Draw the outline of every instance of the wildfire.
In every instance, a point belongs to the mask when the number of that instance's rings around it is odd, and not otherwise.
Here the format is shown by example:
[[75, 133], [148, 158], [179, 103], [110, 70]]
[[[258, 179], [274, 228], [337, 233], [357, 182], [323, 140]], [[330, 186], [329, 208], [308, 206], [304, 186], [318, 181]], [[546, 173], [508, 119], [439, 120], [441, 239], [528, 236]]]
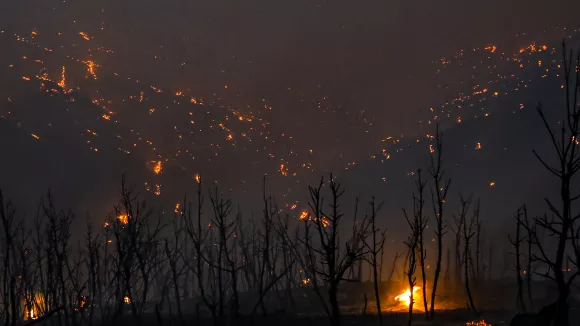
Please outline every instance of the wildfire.
[[[399, 302], [404, 304], [406, 306], [410, 306], [411, 302], [411, 289], [408, 289], [399, 295], [395, 297], [395, 300]], [[421, 288], [416, 286], [414, 286], [412, 292], [412, 296], [413, 302], [417, 302], [418, 300], [418, 296], [417, 291]]]
[[97, 77], [95, 72], [95, 68], [98, 66], [94, 63], [94, 61], [89, 60], [85, 62], [83, 63], [85, 63], [87, 67], [87, 71], [91, 77], [92, 76], [96, 81]]
[[66, 69], [64, 65], [62, 68], [61, 76], [61, 80], [58, 84], [61, 88], [66, 89]]
[[124, 224], [128, 224], [129, 220], [128, 219], [128, 215], [126, 214], [122, 214], [117, 217], [117, 219], [118, 219], [120, 223]]
[[161, 161], [157, 161], [154, 166], [153, 170], [155, 174], [159, 174], [161, 173], [163, 168], [162, 163]]
[[92, 40], [91, 39], [88, 35], [87, 33], [83, 32], [79, 32], [79, 34], [84, 40], [88, 41]]
[[38, 319], [38, 315], [34, 312], [34, 308], [30, 308], [30, 310], [27, 310], [26, 313], [26, 318], [24, 319], [35, 320], [33, 319]]
[[487, 323], [483, 320], [479, 321], [471, 321], [466, 323], [466, 326], [491, 326], [491, 324]]
[[131, 300], [128, 296], [124, 296], [123, 301], [127, 304], [128, 304], [132, 301]]

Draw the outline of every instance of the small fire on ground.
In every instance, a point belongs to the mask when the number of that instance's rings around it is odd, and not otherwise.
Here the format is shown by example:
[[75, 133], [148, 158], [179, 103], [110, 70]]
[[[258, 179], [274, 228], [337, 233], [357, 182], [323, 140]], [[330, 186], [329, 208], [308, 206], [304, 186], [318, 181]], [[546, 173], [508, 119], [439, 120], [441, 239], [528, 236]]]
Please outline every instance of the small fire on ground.
[[[402, 293], [394, 298], [396, 301], [406, 306], [407, 307], [409, 307], [411, 303], [411, 289], [407, 289]], [[416, 304], [419, 300], [419, 293], [420, 287], [415, 286], [412, 290], [412, 296], [414, 307], [418, 306]]]
[[468, 322], [467, 321], [466, 326], [491, 326], [491, 324], [487, 323], [483, 320], [479, 321], [474, 321]]

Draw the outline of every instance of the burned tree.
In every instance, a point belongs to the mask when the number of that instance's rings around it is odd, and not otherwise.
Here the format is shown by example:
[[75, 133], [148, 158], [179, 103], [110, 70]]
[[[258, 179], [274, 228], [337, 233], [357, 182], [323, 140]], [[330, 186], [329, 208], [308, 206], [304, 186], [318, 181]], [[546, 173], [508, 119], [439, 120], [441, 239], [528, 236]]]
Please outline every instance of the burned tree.
[[[565, 103], [565, 117], [558, 124], [558, 129], [552, 126], [541, 104], [537, 105], [537, 110], [550, 139], [550, 143], [556, 154], [552, 159], [533, 151], [540, 163], [559, 181], [559, 203], [547, 197], [545, 198], [550, 214], [545, 214], [534, 219], [534, 226], [527, 222], [526, 227], [533, 237], [533, 243], [539, 253], [533, 257], [548, 267], [549, 271], [543, 275], [555, 282], [558, 290], [557, 308], [555, 320], [555, 324], [561, 326], [568, 326], [568, 300], [571, 286], [575, 279], [580, 273], [579, 267], [580, 261], [580, 241], [579, 222], [580, 216], [575, 205], [580, 195], [573, 193], [572, 187], [580, 167], [579, 135], [580, 131], [580, 71], [577, 67], [580, 63], [580, 52], [575, 55], [573, 51], [567, 52], [566, 42], [563, 42], [563, 60]], [[539, 234], [543, 231], [548, 232], [550, 236], [557, 244], [554, 249], [549, 248], [546, 244], [541, 241]], [[572, 262], [577, 268], [575, 273], [566, 274], [564, 264], [568, 261]]]
[[436, 266], [434, 274], [433, 284], [431, 296], [430, 317], [434, 320], [435, 314], [435, 305], [438, 283], [442, 268], [443, 238], [446, 233], [447, 226], [444, 219], [444, 210], [443, 208], [452, 179], [445, 178], [445, 173], [442, 162], [443, 148], [443, 136], [437, 124], [435, 140], [435, 152], [434, 156], [430, 156], [430, 160], [431, 166], [429, 172], [433, 181], [433, 186], [431, 193], [432, 202], [436, 224], [436, 228], [435, 232], [437, 240], [437, 257]]
[[[339, 326], [341, 314], [337, 296], [340, 284], [344, 280], [344, 276], [354, 263], [360, 260], [365, 254], [364, 242], [366, 234], [366, 221], [354, 221], [353, 225], [355, 229], [354, 236], [342, 244], [340, 238], [340, 228], [344, 215], [340, 207], [340, 200], [345, 191], [331, 174], [328, 184], [331, 194], [328, 214], [325, 210], [322, 189], [325, 184], [323, 178], [317, 187], [309, 186], [310, 198], [309, 205], [312, 212], [303, 218], [306, 224], [306, 234], [303, 243], [306, 248], [307, 262], [313, 273], [323, 281], [327, 288], [328, 305], [320, 293], [320, 288], [315, 285], [323, 306], [329, 314], [331, 326]], [[308, 232], [310, 224], [314, 225], [315, 241]], [[316, 260], [316, 254], [320, 259], [320, 264]], [[343, 244], [345, 249], [341, 250]]]
[[521, 245], [523, 241], [520, 230], [522, 225], [522, 208], [519, 208], [515, 217], [516, 221], [516, 230], [515, 239], [513, 239], [508, 235], [509, 240], [514, 248], [515, 252], [515, 268], [517, 284], [517, 297], [516, 301], [518, 309], [523, 312], [526, 312], [526, 308], [523, 297], [523, 282], [521, 274], [522, 273], [521, 262]]
[[379, 257], [382, 256], [384, 245], [386, 238], [386, 230], [381, 231], [376, 224], [377, 215], [383, 203], [376, 204], [373, 196], [369, 205], [371, 210], [369, 219], [370, 227], [370, 237], [365, 237], [364, 244], [366, 246], [368, 253], [363, 257], [369, 264], [372, 269], [372, 273], [377, 312], [379, 324], [382, 324], [382, 319], [381, 302], [379, 292], [379, 275], [378, 273]]

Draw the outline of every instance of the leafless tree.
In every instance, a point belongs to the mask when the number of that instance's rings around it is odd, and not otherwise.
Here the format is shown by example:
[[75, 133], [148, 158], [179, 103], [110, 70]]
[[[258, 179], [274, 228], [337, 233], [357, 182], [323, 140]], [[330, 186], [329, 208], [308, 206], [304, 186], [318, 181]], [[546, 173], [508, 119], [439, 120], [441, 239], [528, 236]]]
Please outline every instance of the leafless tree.
[[515, 250], [515, 268], [517, 283], [517, 297], [516, 301], [518, 309], [523, 312], [526, 312], [526, 308], [523, 297], [523, 286], [521, 262], [521, 245], [524, 240], [521, 235], [520, 231], [522, 224], [522, 219], [523, 209], [519, 208], [515, 217], [516, 221], [516, 230], [515, 239], [513, 239], [508, 235], [509, 240]]
[[[546, 116], [543, 106], [539, 103], [537, 110], [548, 134], [552, 148], [556, 151], [555, 158], [549, 158], [534, 151], [535, 156], [548, 171], [558, 179], [560, 187], [559, 196], [559, 203], [549, 198], [545, 199], [551, 213], [533, 219], [536, 229], [532, 234], [534, 246], [538, 249], [539, 254], [534, 258], [549, 267], [549, 272], [542, 275], [555, 281], [558, 291], [558, 307], [554, 323], [559, 326], [568, 326], [568, 300], [571, 285], [580, 272], [579, 266], [580, 260], [580, 235], [578, 222], [580, 216], [575, 205], [580, 196], [574, 193], [572, 188], [574, 180], [580, 167], [580, 157], [578, 148], [580, 129], [580, 72], [578, 68], [580, 61], [580, 53], [568, 52], [566, 45], [563, 41], [563, 67], [565, 83], [564, 85], [566, 113], [564, 118], [558, 122], [558, 127], [553, 127], [551, 123]], [[544, 232], [548, 232], [557, 244], [553, 253], [549, 253], [550, 248], [540, 240], [538, 233]], [[564, 264], [569, 260], [577, 267], [576, 272], [567, 274]], [[529, 231], [532, 227], [529, 222], [526, 227]], [[572, 251], [571, 256], [568, 251]]]
[[[354, 236], [344, 243], [340, 242], [340, 226], [344, 215], [340, 207], [340, 199], [344, 194], [344, 190], [331, 174], [328, 184], [331, 195], [329, 207], [329, 213], [325, 212], [322, 190], [324, 183], [323, 178], [317, 187], [309, 186], [310, 198], [309, 205], [312, 212], [304, 219], [306, 226], [305, 230], [306, 234], [303, 243], [306, 248], [307, 262], [314, 275], [320, 278], [327, 287], [328, 306], [320, 293], [320, 288], [315, 285], [323, 306], [329, 314], [331, 326], [339, 326], [341, 314], [337, 296], [340, 284], [344, 279], [345, 274], [352, 266], [356, 262], [361, 259], [365, 254], [364, 238], [366, 234], [365, 226], [368, 224], [364, 221], [353, 221]], [[316, 242], [312, 241], [309, 231], [309, 225], [313, 225], [316, 238]], [[315, 256], [320, 257], [320, 264], [317, 263]], [[340, 248], [343, 244], [345, 248], [343, 252]]]
[[363, 256], [363, 257], [369, 264], [372, 269], [374, 290], [377, 310], [377, 314], [379, 319], [379, 324], [382, 324], [382, 317], [381, 302], [379, 292], [379, 279], [378, 268], [379, 260], [382, 255], [386, 238], [386, 229], [382, 231], [378, 227], [376, 223], [377, 215], [383, 203], [382, 202], [377, 205], [373, 196], [369, 203], [370, 209], [370, 216], [369, 220], [370, 226], [370, 237], [365, 237], [364, 244], [367, 249], [367, 255]]
[[433, 181], [433, 185], [431, 191], [432, 202], [436, 224], [435, 234], [437, 239], [437, 259], [435, 268], [431, 298], [430, 315], [431, 319], [435, 319], [435, 304], [439, 279], [442, 267], [443, 241], [447, 226], [444, 217], [444, 206], [449, 188], [451, 184], [451, 179], [445, 177], [445, 172], [443, 168], [442, 158], [443, 152], [443, 136], [437, 124], [435, 139], [435, 150], [434, 155], [430, 156], [430, 162], [431, 164], [429, 172]]

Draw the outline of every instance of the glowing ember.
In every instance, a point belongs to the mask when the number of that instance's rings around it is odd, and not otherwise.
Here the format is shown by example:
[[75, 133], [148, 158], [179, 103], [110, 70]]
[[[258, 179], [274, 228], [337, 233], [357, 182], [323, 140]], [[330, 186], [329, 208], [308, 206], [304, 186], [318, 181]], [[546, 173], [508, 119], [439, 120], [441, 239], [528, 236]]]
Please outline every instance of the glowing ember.
[[66, 69], [64, 65], [62, 68], [61, 77], [61, 81], [57, 85], [64, 89], [65, 87], [66, 89]]
[[[409, 288], [399, 295], [395, 297], [395, 300], [399, 302], [404, 304], [406, 306], [410, 306], [411, 302], [411, 291]], [[416, 286], [417, 287], [413, 287], [413, 297], [412, 295], [413, 302], [417, 302], [418, 300], [418, 295], [417, 291], [421, 288]]]
[[126, 214], [122, 214], [117, 217], [117, 219], [118, 219], [120, 223], [124, 224], [128, 224], [128, 215]]
[[471, 321], [466, 323], [466, 326], [491, 326], [491, 324], [487, 323], [483, 320], [479, 321]]
[[84, 32], [83, 32], [79, 32], [79, 34], [83, 39], [88, 41], [92, 39], [88, 36], [88, 34]]
[[98, 67], [94, 62], [94, 61], [89, 60], [84, 62], [85, 63], [87, 67], [87, 71], [91, 77], [92, 76], [96, 81], [97, 77], [95, 72], [95, 68]]
[[129, 304], [131, 301], [129, 297], [128, 296], [124, 296], [124, 297], [123, 299], [126, 304]]
[[32, 307], [31, 309], [26, 311], [25, 319], [30, 320], [34, 320], [38, 319], [38, 315], [35, 312], [34, 308]]
[[162, 163], [161, 161], [157, 161], [154, 166], [153, 170], [155, 174], [159, 174], [162, 172], [163, 166], [162, 168]]

